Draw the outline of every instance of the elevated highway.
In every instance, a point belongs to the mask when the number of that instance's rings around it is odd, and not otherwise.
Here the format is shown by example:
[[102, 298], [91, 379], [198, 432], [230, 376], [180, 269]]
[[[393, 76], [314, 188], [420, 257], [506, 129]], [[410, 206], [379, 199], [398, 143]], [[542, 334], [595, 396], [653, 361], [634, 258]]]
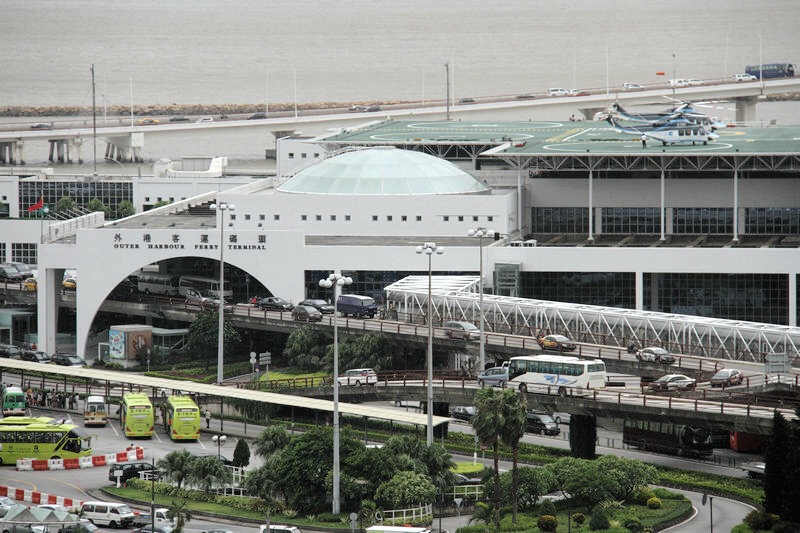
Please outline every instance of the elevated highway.
[[[755, 121], [755, 107], [760, 96], [800, 91], [800, 77], [759, 82], [735, 83], [709, 79], [705, 85], [674, 89], [664, 85], [653, 85], [644, 90], [627, 92], [614, 89], [592, 89], [587, 96], [549, 97], [545, 94], [531, 94], [524, 98], [501, 96], [478, 98], [473, 102], [447, 104], [442, 101], [427, 104], [411, 103], [381, 106], [379, 111], [369, 112], [346, 109], [309, 109], [293, 112], [271, 112], [266, 119], [248, 120], [246, 115], [210, 122], [171, 122], [165, 117], [156, 124], [139, 124], [129, 116], [98, 121], [97, 136], [105, 142], [105, 157], [120, 161], [141, 161], [145, 137], [170, 134], [191, 135], [207, 135], [219, 130], [250, 129], [254, 134], [271, 133], [277, 138], [300, 130], [320, 132], [331, 129], [352, 127], [373, 121], [389, 119], [456, 120], [529, 120], [538, 113], [548, 113], [555, 109], [565, 117], [577, 110], [589, 119], [615, 101], [630, 105], [663, 101], [667, 107], [673, 97], [678, 100], [730, 100], [736, 105], [736, 123], [745, 123]], [[46, 142], [50, 144], [50, 161], [62, 163], [83, 162], [83, 145], [93, 137], [92, 117], [78, 119], [66, 119], [55, 122], [52, 129], [31, 129], [30, 124], [10, 124], [0, 131], [0, 164], [25, 164], [24, 147], [26, 143]]]

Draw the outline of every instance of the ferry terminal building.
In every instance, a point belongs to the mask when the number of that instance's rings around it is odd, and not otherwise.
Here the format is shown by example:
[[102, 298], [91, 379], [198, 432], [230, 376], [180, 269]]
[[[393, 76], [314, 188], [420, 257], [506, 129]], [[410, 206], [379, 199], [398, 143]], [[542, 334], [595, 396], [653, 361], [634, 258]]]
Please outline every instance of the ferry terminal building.
[[[512, 296], [796, 326], [800, 233], [800, 128], [745, 128], [721, 130], [719, 141], [708, 145], [652, 146], [644, 151], [637, 138], [618, 134], [598, 123], [422, 123], [388, 121], [312, 139], [283, 139], [279, 146], [279, 176], [247, 178], [170, 170], [148, 178], [62, 178], [43, 171], [0, 179], [0, 186], [10, 214], [17, 213], [21, 220], [3, 222], [3, 259], [36, 262], [39, 270], [38, 322], [40, 350], [55, 351], [57, 298], [65, 268], [77, 271], [77, 350], [81, 356], [100, 305], [122, 279], [151, 263], [171, 272], [199, 259], [213, 265], [223, 251], [225, 264], [242, 272], [274, 294], [296, 302], [307, 297], [332, 297], [319, 289], [318, 281], [334, 270], [352, 276], [355, 282], [347, 291], [381, 297], [382, 288], [410, 274], [427, 274], [427, 259], [414, 251], [423, 241], [445, 245], [446, 253], [432, 257], [432, 273], [478, 273], [478, 241], [465, 236], [471, 228], [492, 228], [501, 238], [482, 241], [486, 292]], [[69, 188], [131, 199], [139, 214], [111, 221], [96, 213], [61, 221], [27, 219], [25, 211], [46, 190], [66, 192]], [[233, 212], [210, 211], [207, 206], [223, 201], [237, 206]], [[174, 199], [169, 206], [145, 211], [157, 197]], [[315, 160], [300, 170], [292, 163]], [[45, 195], [46, 202], [54, 204], [58, 197]]]

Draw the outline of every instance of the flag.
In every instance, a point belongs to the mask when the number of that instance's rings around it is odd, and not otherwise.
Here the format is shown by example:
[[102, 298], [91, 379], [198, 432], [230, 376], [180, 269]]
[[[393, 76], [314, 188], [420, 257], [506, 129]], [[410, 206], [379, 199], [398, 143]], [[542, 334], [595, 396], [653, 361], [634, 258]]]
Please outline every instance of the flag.
[[43, 196], [40, 196], [39, 200], [34, 204], [28, 207], [27, 210], [28, 213], [41, 209], [44, 207]]
[[663, 71], [658, 71], [657, 70], [656, 75], [660, 76], [664, 76], [665, 74], [665, 72]]

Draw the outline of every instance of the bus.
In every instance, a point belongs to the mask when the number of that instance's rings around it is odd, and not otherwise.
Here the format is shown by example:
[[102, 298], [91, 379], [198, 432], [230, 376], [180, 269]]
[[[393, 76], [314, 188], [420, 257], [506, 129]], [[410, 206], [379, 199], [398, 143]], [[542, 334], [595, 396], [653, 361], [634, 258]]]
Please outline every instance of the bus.
[[705, 427], [661, 421], [637, 420], [625, 420], [623, 430], [623, 444], [645, 450], [650, 450], [673, 454], [699, 457], [713, 454], [713, 445], [710, 430]]
[[25, 394], [20, 387], [14, 386], [9, 386], [4, 389], [2, 399], [3, 416], [24, 416], [26, 408], [26, 398]]
[[770, 64], [756, 65], [746, 66], [745, 73], [754, 76], [758, 79], [765, 78], [776, 78], [795, 77], [795, 66], [790, 63], [768, 63]]
[[173, 441], [184, 440], [197, 440], [200, 436], [200, 410], [194, 401], [189, 396], [178, 396], [172, 395], [162, 405], [162, 417], [165, 428]]
[[52, 417], [44, 416], [36, 417], [18, 416], [13, 417], [5, 418], [0, 419], [0, 426], [13, 425], [17, 425], [41, 424], [48, 423], [54, 419]]
[[42, 460], [53, 459], [67, 459], [92, 456], [91, 437], [83, 428], [69, 422], [51, 419], [47, 422], [39, 421], [20, 425], [0, 424], [0, 465], [16, 464], [17, 460], [25, 458]]
[[146, 294], [156, 294], [174, 296], [179, 294], [179, 276], [172, 274], [156, 272], [141, 271], [135, 276], [136, 280], [137, 290]]
[[521, 392], [527, 392], [529, 385], [533, 385], [555, 391], [562, 396], [584, 389], [598, 389], [606, 387], [606, 368], [604, 362], [599, 359], [584, 359], [574, 356], [545, 355], [511, 357], [509, 364], [509, 385], [518, 387]]
[[105, 426], [107, 423], [107, 414], [108, 412], [107, 405], [104, 398], [100, 396], [88, 396], [85, 403], [84, 412], [84, 426], [92, 426], [96, 425]]
[[[219, 298], [219, 279], [206, 277], [187, 275], [181, 275], [179, 281], [179, 295], [186, 296], [189, 290], [195, 290], [199, 292], [203, 295]], [[230, 288], [230, 281], [224, 280], [225, 287], [224, 294], [224, 299], [228, 301], [232, 301], [233, 292]]]
[[143, 393], [127, 393], [123, 395], [120, 411], [120, 422], [124, 429], [124, 433], [126, 437], [144, 437], [151, 438], [154, 432], [154, 413], [153, 406], [148, 396]]

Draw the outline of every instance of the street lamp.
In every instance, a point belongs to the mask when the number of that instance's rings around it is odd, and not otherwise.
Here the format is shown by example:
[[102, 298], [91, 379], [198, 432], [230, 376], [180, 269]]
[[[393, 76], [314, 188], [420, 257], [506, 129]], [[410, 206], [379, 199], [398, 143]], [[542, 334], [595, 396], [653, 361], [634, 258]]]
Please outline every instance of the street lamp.
[[483, 250], [482, 239], [485, 237], [494, 238], [494, 231], [481, 227], [468, 230], [468, 236], [479, 238], [479, 258], [480, 263], [479, 270], [479, 286], [480, 330], [480, 342], [479, 371], [483, 372], [485, 365], [485, 322], [483, 300], [484, 289], [483, 288]]
[[219, 245], [219, 291], [218, 298], [219, 302], [218, 309], [218, 344], [217, 381], [220, 385], [224, 381], [223, 372], [224, 338], [224, 241], [225, 211], [235, 211], [235, 206], [226, 202], [220, 202], [215, 204], [211, 204], [210, 208], [219, 212], [219, 219], [218, 224], [220, 232]]
[[444, 253], [444, 248], [433, 243], [425, 243], [416, 247], [416, 253], [421, 254], [425, 253], [428, 257], [428, 292], [427, 311], [428, 333], [427, 368], [427, 445], [431, 446], [433, 442], [433, 389], [432, 385], [433, 373], [433, 321], [431, 299], [432, 271], [431, 257], [435, 252], [438, 256]]
[[333, 486], [332, 513], [337, 516], [340, 512], [340, 468], [339, 445], [340, 430], [339, 425], [339, 396], [338, 365], [339, 354], [338, 339], [338, 295], [342, 286], [352, 284], [352, 279], [332, 272], [328, 277], [319, 281], [320, 287], [327, 288], [334, 287], [334, 311], [333, 318], [334, 334], [333, 389], [334, 412], [333, 413]]
[[214, 435], [211, 439], [216, 446], [218, 451], [218, 460], [221, 460], [221, 447], [225, 445], [227, 439], [227, 435]]

